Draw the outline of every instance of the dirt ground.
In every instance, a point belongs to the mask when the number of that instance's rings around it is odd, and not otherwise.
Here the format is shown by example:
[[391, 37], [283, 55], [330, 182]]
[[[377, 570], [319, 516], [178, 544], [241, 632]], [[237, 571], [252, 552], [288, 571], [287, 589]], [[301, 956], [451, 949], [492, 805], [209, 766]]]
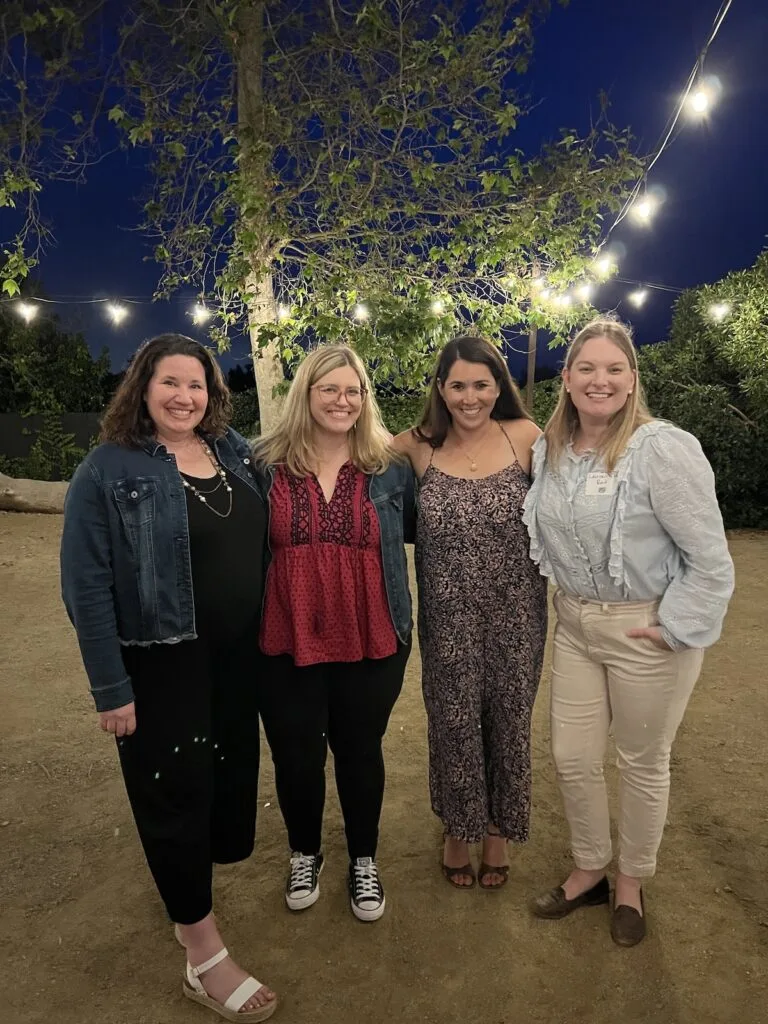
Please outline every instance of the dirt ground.
[[[287, 848], [268, 755], [264, 757], [256, 854], [247, 863], [218, 870], [216, 907], [230, 948], [240, 960], [279, 992], [282, 1004], [275, 1019], [286, 1024], [386, 1024], [397, 1019], [445, 1024], [616, 1024], [768, 1021], [768, 704], [768, 535], [742, 533], [731, 537], [739, 582], [723, 640], [709, 655], [675, 747], [670, 815], [657, 878], [647, 888], [650, 935], [636, 950], [620, 950], [609, 941], [607, 907], [581, 912], [562, 922], [535, 921], [524, 908], [529, 895], [560, 880], [567, 866], [567, 837], [548, 750], [546, 714], [548, 682], [546, 669], [534, 721], [534, 806], [531, 843], [511, 851], [511, 880], [504, 892], [454, 891], [439, 874], [440, 829], [427, 800], [425, 724], [416, 651], [386, 741], [388, 777], [379, 860], [388, 894], [388, 912], [373, 926], [354, 920], [346, 901], [343, 833], [333, 786], [326, 820], [326, 865], [319, 904], [303, 915], [290, 915], [282, 900]], [[0, 514], [0, 1020], [5, 1024], [180, 1024], [219, 1020], [180, 996], [182, 958], [148, 877], [120, 779], [112, 742], [98, 731], [73, 634], [59, 600], [57, 563], [60, 517]]]

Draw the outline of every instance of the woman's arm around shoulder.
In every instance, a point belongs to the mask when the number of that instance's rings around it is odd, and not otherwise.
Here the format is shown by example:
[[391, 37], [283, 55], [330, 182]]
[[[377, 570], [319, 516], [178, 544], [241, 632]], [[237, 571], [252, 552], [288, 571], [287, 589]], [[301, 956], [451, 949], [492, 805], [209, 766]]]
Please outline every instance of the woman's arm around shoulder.
[[431, 454], [431, 447], [428, 442], [419, 441], [412, 427], [395, 436], [392, 441], [392, 446], [395, 451], [404, 456], [409, 460], [418, 479], [423, 475]]
[[530, 474], [531, 469], [533, 445], [542, 434], [541, 429], [533, 421], [526, 418], [502, 421], [501, 425], [512, 444], [521, 467], [526, 473]]

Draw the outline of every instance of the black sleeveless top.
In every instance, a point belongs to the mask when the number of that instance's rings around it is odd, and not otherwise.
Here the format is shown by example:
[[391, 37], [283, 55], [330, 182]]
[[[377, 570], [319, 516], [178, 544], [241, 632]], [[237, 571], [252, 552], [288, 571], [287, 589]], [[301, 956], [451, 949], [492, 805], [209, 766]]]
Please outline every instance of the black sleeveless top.
[[225, 519], [215, 513], [227, 514], [230, 495], [223, 485], [213, 491], [220, 478], [216, 476], [204, 479], [182, 474], [186, 480], [206, 497], [205, 505], [191, 490], [186, 489], [196, 629], [198, 635], [212, 635], [217, 642], [241, 636], [252, 628], [258, 629], [264, 585], [264, 550], [266, 535], [266, 510], [260, 497], [234, 474], [225, 470], [227, 482], [232, 489], [232, 505], [230, 514]]

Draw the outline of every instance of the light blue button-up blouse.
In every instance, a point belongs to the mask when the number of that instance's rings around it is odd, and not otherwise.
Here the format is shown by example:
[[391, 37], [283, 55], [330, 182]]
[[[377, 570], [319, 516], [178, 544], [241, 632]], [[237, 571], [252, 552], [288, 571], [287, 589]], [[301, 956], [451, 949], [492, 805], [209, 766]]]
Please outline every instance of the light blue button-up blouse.
[[531, 539], [531, 556], [542, 572], [570, 595], [607, 602], [660, 600], [658, 615], [664, 638], [673, 649], [708, 647], [718, 639], [734, 584], [734, 572], [715, 491], [714, 475], [696, 437], [664, 421], [654, 421], [637, 428], [603, 492], [594, 473], [605, 469], [600, 456], [589, 453], [578, 455], [569, 447], [555, 472], [546, 465], [546, 439], [541, 435], [533, 446], [533, 483], [524, 503], [524, 517]]

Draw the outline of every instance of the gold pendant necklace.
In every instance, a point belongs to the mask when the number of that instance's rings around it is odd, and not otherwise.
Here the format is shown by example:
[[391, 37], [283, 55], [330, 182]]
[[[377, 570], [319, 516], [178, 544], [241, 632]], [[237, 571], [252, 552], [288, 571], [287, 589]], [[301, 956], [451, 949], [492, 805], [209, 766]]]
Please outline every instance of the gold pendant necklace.
[[[457, 444], [462, 454], [467, 460], [469, 463], [470, 472], [477, 472], [477, 461], [474, 455], [468, 453], [458, 435], [455, 435]], [[489, 425], [483, 437], [477, 450], [482, 446], [493, 428]]]

